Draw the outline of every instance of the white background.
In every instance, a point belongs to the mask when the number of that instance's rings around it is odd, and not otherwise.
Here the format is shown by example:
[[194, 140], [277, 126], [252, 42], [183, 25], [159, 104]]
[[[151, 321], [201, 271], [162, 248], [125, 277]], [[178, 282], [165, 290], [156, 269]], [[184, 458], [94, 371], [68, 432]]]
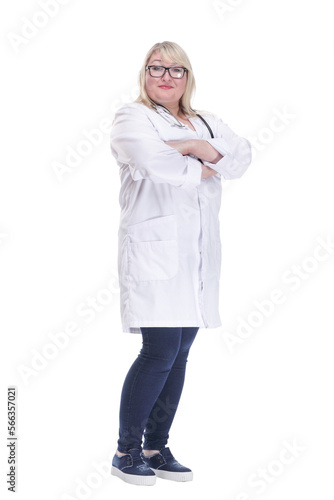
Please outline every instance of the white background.
[[[288, 0], [224, 0], [217, 6], [210, 0], [171, 0], [164, 2], [126, 0], [122, 2], [65, 0], [54, 15], [40, 15], [43, 1], [7, 1], [1, 3], [1, 123], [0, 239], [1, 375], [1, 496], [7, 492], [7, 386], [17, 386], [17, 499], [105, 499], [123, 495], [163, 499], [199, 496], [222, 500], [333, 498], [333, 303], [334, 252], [331, 243], [318, 254], [319, 240], [333, 242], [333, 70], [333, 33], [330, 1]], [[117, 278], [117, 250], [119, 170], [110, 152], [108, 132], [66, 175], [57, 176], [54, 162], [65, 163], [66, 154], [106, 119], [112, 120], [116, 107], [135, 99], [138, 73], [149, 47], [160, 40], [176, 41], [186, 50], [192, 62], [197, 85], [194, 107], [216, 113], [239, 135], [250, 138], [254, 148], [254, 160], [242, 179], [224, 182], [220, 219], [223, 248], [220, 307], [223, 327], [210, 330], [201, 329], [192, 348], [181, 403], [170, 434], [169, 446], [178, 460], [194, 470], [194, 481], [182, 484], [159, 479], [153, 488], [131, 486], [110, 475], [110, 463], [116, 448], [120, 391], [128, 369], [140, 350], [142, 337], [121, 332]], [[80, 316], [93, 296], [98, 301], [99, 311]], [[284, 303], [269, 305], [274, 289], [279, 290]], [[267, 301], [267, 316], [260, 313], [254, 301]], [[51, 337], [59, 333], [67, 345], [57, 348]], [[287, 443], [297, 446], [295, 455], [283, 451]], [[70, 323], [76, 324], [76, 335], [64, 334]], [[240, 337], [240, 322], [248, 323], [247, 335]], [[285, 114], [285, 123], [274, 118], [278, 112]], [[44, 27], [27, 28], [32, 21]], [[260, 484], [261, 467], [267, 475]]]

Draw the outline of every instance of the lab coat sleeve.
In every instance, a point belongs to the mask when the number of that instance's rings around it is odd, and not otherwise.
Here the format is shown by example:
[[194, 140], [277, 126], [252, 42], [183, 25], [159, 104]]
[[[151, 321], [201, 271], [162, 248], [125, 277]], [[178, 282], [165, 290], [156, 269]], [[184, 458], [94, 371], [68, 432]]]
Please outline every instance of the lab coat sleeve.
[[244, 174], [251, 162], [251, 144], [247, 139], [240, 137], [236, 134], [219, 118], [215, 115], [213, 115], [214, 119], [213, 126], [214, 138], [206, 139], [223, 157], [216, 164], [204, 160], [203, 163], [217, 171], [225, 179], [233, 179], [241, 177]]
[[116, 112], [110, 136], [111, 151], [118, 163], [128, 165], [133, 181], [147, 179], [155, 183], [168, 183], [183, 189], [190, 189], [201, 184], [202, 166], [199, 160], [190, 156], [184, 156], [175, 149], [166, 144], [159, 136], [158, 131], [144, 110], [131, 103], [122, 107]]

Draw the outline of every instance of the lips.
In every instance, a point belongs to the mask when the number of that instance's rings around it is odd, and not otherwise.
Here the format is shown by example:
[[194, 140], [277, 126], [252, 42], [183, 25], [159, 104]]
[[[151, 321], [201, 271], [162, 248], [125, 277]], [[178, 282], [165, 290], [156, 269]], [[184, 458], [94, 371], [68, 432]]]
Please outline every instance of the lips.
[[159, 88], [166, 89], [172, 89], [173, 87], [172, 86], [162, 85], [160, 86], [159, 87]]

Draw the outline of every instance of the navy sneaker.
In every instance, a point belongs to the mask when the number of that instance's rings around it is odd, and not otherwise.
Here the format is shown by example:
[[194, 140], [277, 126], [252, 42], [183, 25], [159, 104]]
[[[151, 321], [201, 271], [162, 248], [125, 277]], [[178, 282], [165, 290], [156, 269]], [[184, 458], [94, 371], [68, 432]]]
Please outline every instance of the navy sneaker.
[[141, 457], [140, 450], [136, 449], [130, 449], [128, 453], [122, 457], [118, 457], [116, 453], [115, 454], [112, 461], [112, 465], [111, 474], [120, 478], [127, 483], [138, 485], [154, 485], [156, 481], [155, 473], [143, 462]]
[[151, 457], [145, 457], [141, 452], [141, 456], [144, 462], [155, 472], [156, 476], [161, 478], [166, 479], [177, 481], [191, 481], [193, 478], [193, 472], [189, 468], [185, 467], [178, 462], [173, 456], [169, 448], [164, 446], [160, 451]]

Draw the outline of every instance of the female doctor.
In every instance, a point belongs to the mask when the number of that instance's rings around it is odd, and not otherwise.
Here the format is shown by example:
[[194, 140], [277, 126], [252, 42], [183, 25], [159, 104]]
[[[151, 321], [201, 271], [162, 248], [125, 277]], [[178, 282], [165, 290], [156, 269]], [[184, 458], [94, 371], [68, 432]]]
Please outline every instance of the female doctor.
[[120, 290], [120, 306], [123, 331], [142, 334], [142, 348], [125, 379], [121, 396], [118, 446], [112, 462], [112, 474], [131, 484], [154, 484], [157, 477], [177, 481], [187, 481], [193, 478], [193, 472], [176, 461], [166, 444], [182, 391], [188, 354], [199, 328], [215, 328], [222, 325], [218, 309], [221, 254], [219, 226], [219, 214], [221, 199], [221, 178], [234, 179], [242, 176], [251, 162], [251, 147], [247, 140], [238, 136], [215, 114], [201, 111], [201, 116], [191, 106], [191, 98], [195, 88], [195, 82], [190, 61], [181, 47], [172, 41], [154, 44], [147, 54], [139, 75], [140, 94], [136, 101], [123, 106], [116, 112], [111, 133], [111, 151], [118, 164], [121, 182], [119, 201], [121, 208], [118, 238], [118, 267]]

